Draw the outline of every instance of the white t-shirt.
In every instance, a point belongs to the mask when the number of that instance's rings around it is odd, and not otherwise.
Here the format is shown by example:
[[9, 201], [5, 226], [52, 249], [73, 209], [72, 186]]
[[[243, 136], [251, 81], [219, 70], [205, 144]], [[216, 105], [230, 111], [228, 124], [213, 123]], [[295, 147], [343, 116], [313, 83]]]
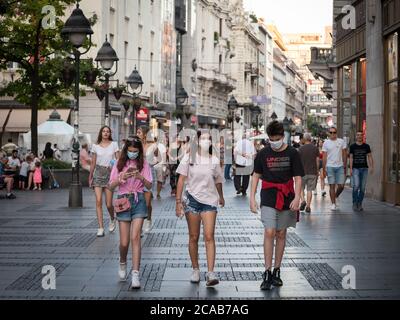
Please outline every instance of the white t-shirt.
[[11, 167], [20, 167], [21, 165], [20, 160], [17, 158], [13, 159], [15, 158], [9, 157], [8, 160], [8, 165]]
[[195, 164], [191, 166], [189, 162], [190, 155], [186, 154], [181, 161], [175, 173], [177, 173], [187, 177], [186, 182], [186, 189], [191, 196], [201, 203], [213, 206], [218, 206], [219, 196], [215, 184], [223, 182], [221, 167], [217, 157], [204, 157], [197, 155], [196, 158]]
[[105, 148], [99, 145], [95, 144], [92, 147], [91, 152], [96, 155], [96, 165], [107, 167], [111, 167], [116, 159], [115, 153], [119, 151], [119, 148], [117, 143], [113, 141], [106, 147]]
[[326, 166], [329, 167], [342, 167], [343, 165], [342, 150], [346, 148], [346, 144], [343, 139], [338, 138], [335, 140], [331, 140], [329, 139], [324, 142], [322, 149], [322, 151], [327, 153], [327, 162]]
[[30, 168], [30, 164], [28, 162], [24, 161], [21, 166], [19, 175], [27, 177], [29, 168]]
[[[242, 140], [238, 142], [234, 150], [236, 154], [235, 160], [236, 164], [243, 166], [251, 166], [253, 165], [254, 157], [255, 153], [256, 155], [256, 151], [253, 143], [246, 139], [242, 139]], [[245, 157], [244, 157], [240, 154], [244, 154], [247, 156]]]

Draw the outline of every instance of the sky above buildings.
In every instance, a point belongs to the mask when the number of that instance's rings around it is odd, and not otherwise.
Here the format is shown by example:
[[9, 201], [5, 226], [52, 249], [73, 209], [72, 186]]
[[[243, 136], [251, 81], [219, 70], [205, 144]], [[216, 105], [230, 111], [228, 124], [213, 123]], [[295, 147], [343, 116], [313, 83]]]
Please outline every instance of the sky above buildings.
[[323, 33], [325, 26], [332, 26], [333, 4], [333, 0], [244, 0], [245, 11], [252, 11], [256, 13], [257, 17], [264, 18], [266, 23], [268, 24], [272, 23], [276, 25], [281, 33]]

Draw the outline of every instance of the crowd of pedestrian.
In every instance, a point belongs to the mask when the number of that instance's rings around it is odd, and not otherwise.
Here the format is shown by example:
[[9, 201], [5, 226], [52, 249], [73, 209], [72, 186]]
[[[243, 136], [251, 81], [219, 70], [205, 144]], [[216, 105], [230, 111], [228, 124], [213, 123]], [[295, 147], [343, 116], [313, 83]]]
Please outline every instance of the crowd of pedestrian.
[[[120, 251], [118, 274], [121, 281], [125, 281], [131, 273], [131, 288], [140, 288], [141, 236], [152, 229], [152, 201], [161, 199], [161, 193], [169, 176], [170, 196], [176, 200], [176, 217], [186, 218], [188, 229], [188, 250], [193, 269], [190, 278], [191, 283], [201, 282], [198, 243], [202, 226], [205, 242], [207, 266], [206, 286], [215, 286], [220, 282], [215, 269], [216, 252], [215, 233], [218, 210], [225, 205], [223, 182], [233, 178], [237, 196], [246, 196], [250, 184], [250, 211], [259, 215], [264, 227], [264, 254], [265, 270], [260, 288], [264, 291], [283, 284], [280, 270], [286, 244], [287, 228], [296, 226], [301, 212], [312, 213], [312, 195], [318, 195], [317, 186], [319, 181], [322, 199], [326, 196], [325, 183], [327, 178], [332, 211], [339, 210], [339, 198], [344, 188], [350, 158], [349, 172], [353, 189], [353, 211], [363, 211], [363, 203], [368, 172], [373, 171], [374, 164], [370, 146], [364, 142], [364, 132], [357, 132], [356, 142], [348, 148], [344, 140], [337, 137], [337, 128], [329, 128], [329, 138], [315, 140], [310, 133], [305, 133], [296, 144], [290, 145], [286, 139], [283, 124], [275, 120], [268, 125], [267, 132], [268, 139], [257, 142], [252, 141], [247, 133], [236, 141], [220, 139], [214, 143], [210, 131], [202, 130], [191, 136], [174, 135], [170, 138], [157, 136], [146, 126], [139, 127], [135, 135], [123, 140], [120, 145], [112, 139], [111, 127], [105, 126], [100, 129], [96, 143], [90, 147], [84, 143], [80, 155], [80, 165], [89, 172], [89, 185], [94, 191], [98, 224], [97, 237], [105, 236], [103, 216], [103, 195], [110, 220], [108, 229], [111, 234], [119, 225]], [[16, 180], [21, 190], [30, 189], [41, 190], [43, 181], [41, 174], [41, 160], [55, 157], [58, 151], [48, 143], [40, 159], [31, 153], [23, 159], [18, 158], [18, 147], [10, 141], [2, 149], [6, 155], [1, 157], [0, 168], [1, 183], [6, 189], [6, 198], [15, 199], [12, 189]], [[129, 247], [131, 245], [132, 267], [130, 273], [127, 263]], [[261, 181], [260, 202], [255, 199]]]
[[22, 191], [37, 190], [41, 191], [43, 187], [44, 177], [42, 161], [50, 159], [61, 159], [61, 155], [56, 143], [52, 146], [50, 142], [46, 143], [45, 148], [39, 158], [34, 152], [29, 152], [26, 154], [21, 154], [19, 146], [12, 142], [12, 139], [8, 139], [7, 143], [1, 147], [0, 154], [0, 189], [6, 188], [6, 192], [5, 199], [14, 199], [17, 197], [13, 192], [14, 189], [18, 189]]

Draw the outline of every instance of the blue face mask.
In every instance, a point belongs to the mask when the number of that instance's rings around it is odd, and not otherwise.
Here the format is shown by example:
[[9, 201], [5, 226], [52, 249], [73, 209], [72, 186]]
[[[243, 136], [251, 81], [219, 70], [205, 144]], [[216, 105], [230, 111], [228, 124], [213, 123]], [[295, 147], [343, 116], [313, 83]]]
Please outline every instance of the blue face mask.
[[139, 152], [133, 152], [127, 151], [127, 155], [129, 159], [133, 160], [137, 158], [139, 154]]

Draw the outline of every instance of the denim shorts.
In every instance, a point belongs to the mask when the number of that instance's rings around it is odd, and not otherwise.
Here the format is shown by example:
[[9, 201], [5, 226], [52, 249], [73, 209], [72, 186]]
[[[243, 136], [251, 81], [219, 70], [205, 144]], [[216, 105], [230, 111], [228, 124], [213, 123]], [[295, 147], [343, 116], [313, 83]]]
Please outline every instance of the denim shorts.
[[143, 193], [138, 193], [138, 202], [135, 201], [135, 196], [133, 195], [118, 195], [118, 199], [125, 197], [128, 197], [130, 201], [131, 206], [130, 210], [124, 212], [118, 213], [116, 215], [118, 221], [130, 222], [135, 219], [143, 219], [147, 218], [147, 208], [145, 199]]
[[212, 206], [207, 204], [200, 203], [187, 192], [186, 193], [186, 198], [184, 202], [184, 208], [185, 214], [191, 213], [194, 214], [198, 215], [205, 212], [216, 212], [218, 211], [216, 206]]
[[336, 184], [340, 185], [344, 185], [345, 184], [345, 180], [344, 167], [342, 166], [340, 167], [327, 167], [328, 183], [330, 185]]

